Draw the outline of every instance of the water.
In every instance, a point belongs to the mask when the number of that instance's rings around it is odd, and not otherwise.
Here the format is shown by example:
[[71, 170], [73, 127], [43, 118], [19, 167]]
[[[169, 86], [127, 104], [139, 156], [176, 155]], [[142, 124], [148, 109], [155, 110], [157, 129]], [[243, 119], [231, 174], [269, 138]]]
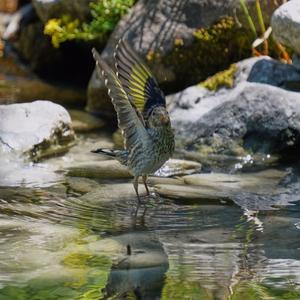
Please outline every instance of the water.
[[[0, 300], [75, 299], [263, 299], [300, 299], [300, 205], [298, 193], [300, 185], [299, 167], [279, 167], [289, 172], [272, 193], [264, 194], [260, 191], [242, 192], [236, 195], [233, 203], [219, 203], [207, 201], [189, 202], [169, 200], [154, 196], [147, 202], [138, 207], [135, 198], [118, 201], [87, 201], [86, 193], [102, 182], [83, 178], [70, 178], [60, 172], [53, 171], [57, 165], [71, 161], [76, 149], [65, 156], [47, 161], [37, 166], [28, 167], [34, 174], [29, 181], [20, 181], [18, 176], [15, 184], [2, 185], [0, 189]], [[35, 167], [54, 172], [58, 177], [48, 176], [36, 178]], [[275, 210], [270, 203], [276, 203]]]

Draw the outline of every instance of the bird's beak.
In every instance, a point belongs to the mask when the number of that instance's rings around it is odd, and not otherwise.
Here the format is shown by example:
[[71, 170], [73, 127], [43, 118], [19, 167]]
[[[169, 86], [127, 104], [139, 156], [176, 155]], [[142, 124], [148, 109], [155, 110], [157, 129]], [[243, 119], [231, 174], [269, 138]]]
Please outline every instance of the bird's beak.
[[160, 118], [161, 123], [164, 124], [168, 124], [169, 122], [169, 116], [167, 115], [161, 115]]

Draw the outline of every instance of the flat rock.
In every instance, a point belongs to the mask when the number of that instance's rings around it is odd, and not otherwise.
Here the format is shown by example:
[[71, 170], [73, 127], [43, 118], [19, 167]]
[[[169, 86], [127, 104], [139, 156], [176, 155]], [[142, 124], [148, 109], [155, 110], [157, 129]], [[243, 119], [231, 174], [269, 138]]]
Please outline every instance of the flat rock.
[[280, 181], [287, 173], [283, 171], [270, 169], [256, 173], [234, 174], [213, 173], [205, 174], [196, 174], [185, 176], [184, 175], [183, 179], [186, 184], [200, 186], [206, 188], [211, 188], [219, 192], [223, 191], [232, 192], [256, 192], [272, 193], [277, 186]]
[[273, 34], [276, 40], [285, 45], [289, 47], [293, 50], [299, 55], [300, 53], [300, 2], [297, 0], [291, 0], [280, 6], [274, 13], [272, 17], [271, 23], [273, 31]]
[[31, 103], [4, 105], [0, 105], [0, 152], [12, 152], [18, 154], [23, 154], [28, 155], [35, 160], [45, 156], [66, 151], [73, 143], [75, 137], [71, 123], [71, 119], [67, 111], [61, 106], [48, 101], [36, 101]]
[[[132, 183], [116, 183], [114, 184], [99, 184], [99, 187], [84, 195], [80, 199], [81, 201], [93, 204], [109, 203], [119, 201], [128, 200], [133, 199], [131, 200], [137, 201], [137, 197]], [[139, 185], [139, 192], [140, 196], [146, 196], [146, 191], [143, 185]]]
[[177, 200], [200, 200], [221, 201], [225, 201], [230, 200], [228, 196], [225, 192], [221, 191], [216, 191], [216, 189], [209, 187], [200, 187], [185, 185], [159, 184], [155, 185], [154, 189], [160, 196]]
[[155, 172], [155, 175], [163, 177], [177, 176], [190, 174], [195, 172], [199, 172], [201, 169], [201, 164], [197, 162], [179, 159], [169, 159], [160, 169]]
[[126, 167], [121, 164], [115, 160], [104, 160], [106, 161], [83, 162], [68, 168], [68, 176], [83, 177], [94, 178], [105, 179], [132, 178], [132, 176]]

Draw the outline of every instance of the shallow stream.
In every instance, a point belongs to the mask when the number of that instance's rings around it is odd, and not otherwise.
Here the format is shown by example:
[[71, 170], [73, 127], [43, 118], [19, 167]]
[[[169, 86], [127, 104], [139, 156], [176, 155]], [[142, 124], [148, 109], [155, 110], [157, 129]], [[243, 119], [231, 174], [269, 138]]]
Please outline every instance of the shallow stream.
[[[272, 165], [272, 172], [281, 172], [282, 176], [276, 184], [270, 181], [246, 188], [235, 187], [235, 192], [226, 197], [231, 199], [186, 199], [181, 197], [169, 199], [154, 193], [138, 207], [135, 196], [125, 197], [119, 187], [127, 187], [131, 179], [97, 179], [69, 176], [65, 172], [65, 168], [80, 161], [102, 160], [88, 153], [95, 143], [111, 144], [110, 138], [104, 135], [81, 136], [79, 143], [66, 155], [46, 160], [36, 165], [26, 164], [13, 167], [7, 157], [7, 165], [3, 164], [0, 191], [0, 300], [114, 299], [300, 299], [300, 201], [300, 165]], [[253, 171], [250, 167], [246, 181], [251, 183]], [[101, 188], [107, 191], [101, 195]]]

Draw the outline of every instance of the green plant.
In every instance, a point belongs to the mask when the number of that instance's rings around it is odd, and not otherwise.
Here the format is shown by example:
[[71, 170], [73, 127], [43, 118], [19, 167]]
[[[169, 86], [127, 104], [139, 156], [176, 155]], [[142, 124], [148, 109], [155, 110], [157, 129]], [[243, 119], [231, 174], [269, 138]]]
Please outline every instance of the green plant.
[[102, 0], [95, 3], [90, 3], [92, 19], [91, 23], [82, 23], [82, 25], [78, 19], [72, 19], [69, 15], [65, 15], [59, 18], [50, 19], [46, 24], [44, 30], [44, 34], [51, 36], [51, 40], [54, 47], [58, 48], [62, 42], [75, 39], [90, 40], [97, 38], [104, 40], [108, 37], [122, 16], [125, 15], [134, 4], [136, 0]]
[[[254, 18], [250, 15], [249, 10], [246, 4], [245, 0], [240, 0], [241, 7], [246, 17], [249, 27], [253, 34], [254, 40], [252, 44], [252, 51], [253, 55], [257, 56], [264, 55], [270, 55], [269, 48], [270, 50], [270, 43], [277, 53], [278, 57], [287, 62], [291, 61], [288, 53], [282, 45], [272, 40], [271, 36], [272, 28], [270, 27], [266, 28], [266, 24], [261, 4], [261, 0], [255, 0], [256, 18], [258, 22], [258, 26], [255, 26]], [[277, 3], [277, 1], [274, 1], [275, 8], [286, 1], [283, 0], [282, 3]], [[259, 48], [262, 44], [263, 46], [262, 50], [259, 50]], [[260, 30], [258, 34], [257, 28]]]

